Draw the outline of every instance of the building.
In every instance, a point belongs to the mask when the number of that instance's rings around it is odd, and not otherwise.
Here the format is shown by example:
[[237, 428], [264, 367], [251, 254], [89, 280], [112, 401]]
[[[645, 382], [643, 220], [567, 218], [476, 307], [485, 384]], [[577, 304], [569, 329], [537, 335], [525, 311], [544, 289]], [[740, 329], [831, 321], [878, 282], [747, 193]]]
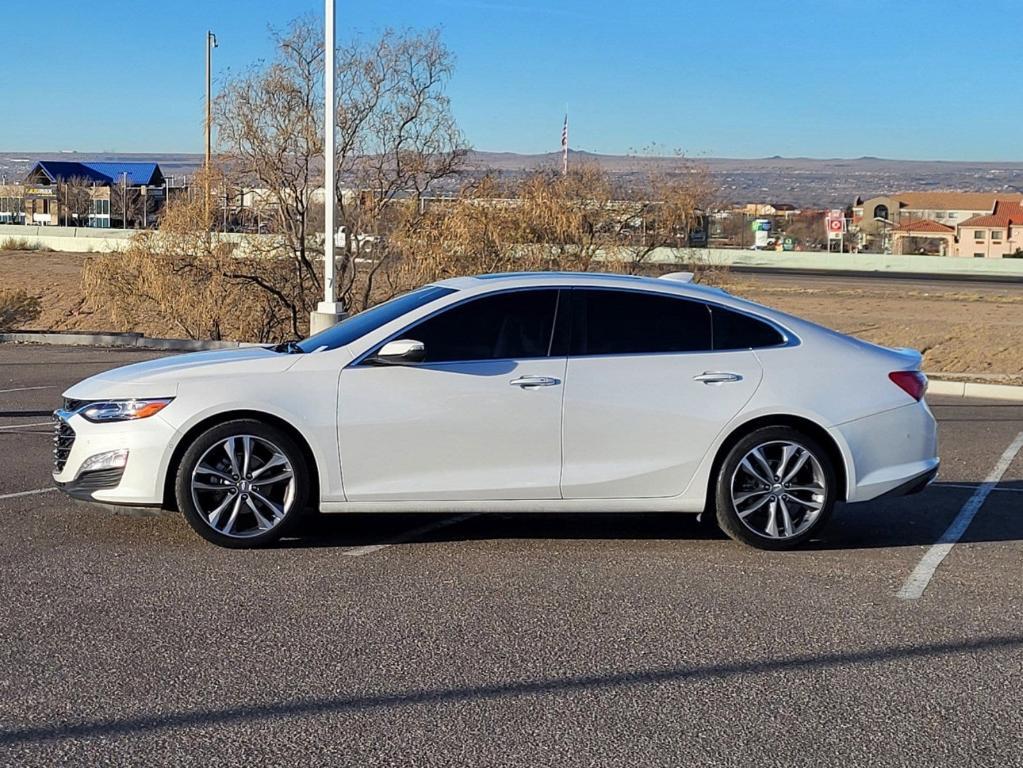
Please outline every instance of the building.
[[964, 192], [902, 192], [867, 199], [857, 198], [852, 209], [852, 230], [858, 234], [860, 248], [879, 250], [898, 254], [909, 252], [908, 243], [926, 242], [929, 246], [925, 251], [952, 256], [999, 258], [1012, 253], [1023, 244], [1014, 239], [1010, 240], [1009, 235], [1023, 205], [1023, 194]]
[[959, 225], [958, 243], [958, 255], [963, 257], [984, 258], [1001, 258], [1018, 253], [1023, 253], [1023, 206], [1020, 202], [998, 200], [995, 205], [991, 214], [977, 216], [966, 220]]
[[0, 186], [0, 222], [44, 226], [81, 226], [107, 228], [115, 224], [122, 227], [148, 226], [166, 199], [166, 182], [158, 164], [146, 162], [96, 162], [38, 161], [19, 185]]
[[800, 210], [791, 204], [785, 203], [747, 203], [741, 207], [741, 211], [750, 216], [758, 217], [762, 216], [783, 217], [787, 219], [800, 213]]

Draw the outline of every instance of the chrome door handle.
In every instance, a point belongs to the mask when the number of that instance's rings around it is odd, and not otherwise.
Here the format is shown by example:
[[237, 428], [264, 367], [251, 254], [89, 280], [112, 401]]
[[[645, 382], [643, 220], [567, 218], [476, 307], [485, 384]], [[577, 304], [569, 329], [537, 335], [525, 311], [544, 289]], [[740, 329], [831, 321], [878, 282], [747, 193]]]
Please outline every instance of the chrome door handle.
[[511, 381], [510, 384], [514, 386], [518, 386], [525, 389], [529, 388], [553, 386], [560, 384], [560, 380], [554, 377], [540, 376], [522, 376]]
[[734, 382], [740, 381], [743, 377], [739, 374], [728, 372], [703, 372], [705, 373], [693, 377], [694, 381], [702, 382], [706, 384], [712, 384]]

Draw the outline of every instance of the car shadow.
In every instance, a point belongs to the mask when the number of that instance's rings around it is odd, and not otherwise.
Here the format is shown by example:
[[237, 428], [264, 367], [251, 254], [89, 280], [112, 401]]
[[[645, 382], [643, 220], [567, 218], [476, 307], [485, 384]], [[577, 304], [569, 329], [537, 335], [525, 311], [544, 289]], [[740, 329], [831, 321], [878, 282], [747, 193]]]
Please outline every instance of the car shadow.
[[[675, 513], [493, 513], [467, 516], [454, 522], [451, 514], [313, 514], [296, 536], [284, 539], [275, 546], [286, 548], [355, 547], [401, 543], [406, 544], [500, 539], [716, 541], [728, 538], [714, 525], [698, 521], [696, 515]], [[977, 483], [935, 483], [919, 494], [851, 505], [840, 504], [820, 536], [802, 545], [794, 551], [878, 548], [930, 545], [935, 543], [981, 484]], [[1023, 518], [1017, 511], [1023, 498], [1023, 482], [1005, 482], [992, 491], [960, 542], [990, 542], [1023, 540]]]

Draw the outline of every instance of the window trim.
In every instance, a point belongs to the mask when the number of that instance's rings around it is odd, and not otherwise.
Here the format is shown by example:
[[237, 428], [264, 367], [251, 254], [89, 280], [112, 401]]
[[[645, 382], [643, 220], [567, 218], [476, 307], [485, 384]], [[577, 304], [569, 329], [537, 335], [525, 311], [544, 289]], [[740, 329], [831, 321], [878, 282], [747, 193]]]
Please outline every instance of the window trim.
[[413, 363], [396, 367], [431, 368], [440, 366], [476, 363], [490, 363], [514, 360], [538, 360], [553, 359], [550, 354], [557, 331], [557, 323], [561, 298], [561, 294], [567, 288], [558, 286], [518, 286], [520, 287], [477, 293], [441, 307], [403, 327], [395, 333], [376, 343], [345, 367], [378, 368], [365, 362], [390, 341], [402, 338], [406, 333], [440, 314], [476, 300], [526, 291], [554, 291], [556, 295], [552, 325], [546, 355], [524, 358], [496, 358], [449, 360], [434, 362]]
[[[702, 304], [707, 307], [711, 315], [711, 342], [713, 346], [713, 312], [715, 308], [733, 312], [767, 324], [781, 335], [783, 343], [769, 346], [685, 351], [679, 352], [645, 352], [581, 355], [568, 354], [568, 358], [585, 360], [611, 358], [722, 354], [726, 354], [766, 349], [778, 349], [797, 346], [802, 343], [795, 334], [771, 319], [739, 308], [726, 305], [701, 297], [690, 296], [674, 293], [627, 287], [581, 286], [572, 286], [571, 291], [593, 290], [638, 293], [654, 296], [664, 296], [675, 299], [686, 300]], [[568, 345], [571, 351], [571, 338]]]
[[[476, 363], [489, 363], [513, 360], [576, 359], [582, 360], [611, 358], [722, 354], [728, 354], [799, 346], [802, 342], [797, 335], [771, 318], [740, 308], [723, 304], [701, 296], [690, 296], [676, 293], [629, 286], [569, 285], [529, 285], [477, 293], [438, 308], [372, 345], [345, 367], [378, 368], [364, 362], [388, 342], [401, 338], [412, 329], [443, 312], [474, 300], [516, 292], [542, 290], [554, 290], [557, 294], [554, 319], [546, 356], [525, 358], [496, 358], [456, 360], [431, 363], [417, 363], [399, 367], [423, 368]], [[771, 346], [669, 352], [623, 353], [592, 355], [571, 355], [571, 324], [569, 330], [566, 355], [550, 355], [559, 332], [559, 320], [564, 319], [563, 299], [568, 298], [566, 305], [571, 310], [572, 298], [563, 294], [586, 290], [637, 293], [649, 296], [661, 296], [703, 304], [711, 314], [711, 329], [713, 345], [713, 312], [715, 308], [733, 312], [768, 325], [778, 332], [783, 339], [782, 343]]]

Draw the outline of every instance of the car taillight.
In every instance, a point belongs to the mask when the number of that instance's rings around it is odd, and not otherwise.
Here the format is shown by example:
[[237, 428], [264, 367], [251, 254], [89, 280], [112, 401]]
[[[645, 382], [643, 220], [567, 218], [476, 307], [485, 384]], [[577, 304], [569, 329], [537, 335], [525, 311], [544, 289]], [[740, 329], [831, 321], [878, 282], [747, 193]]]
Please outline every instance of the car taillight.
[[918, 401], [922, 399], [926, 393], [928, 382], [926, 375], [920, 371], [897, 371], [889, 373], [889, 377], [892, 381], [913, 398]]

